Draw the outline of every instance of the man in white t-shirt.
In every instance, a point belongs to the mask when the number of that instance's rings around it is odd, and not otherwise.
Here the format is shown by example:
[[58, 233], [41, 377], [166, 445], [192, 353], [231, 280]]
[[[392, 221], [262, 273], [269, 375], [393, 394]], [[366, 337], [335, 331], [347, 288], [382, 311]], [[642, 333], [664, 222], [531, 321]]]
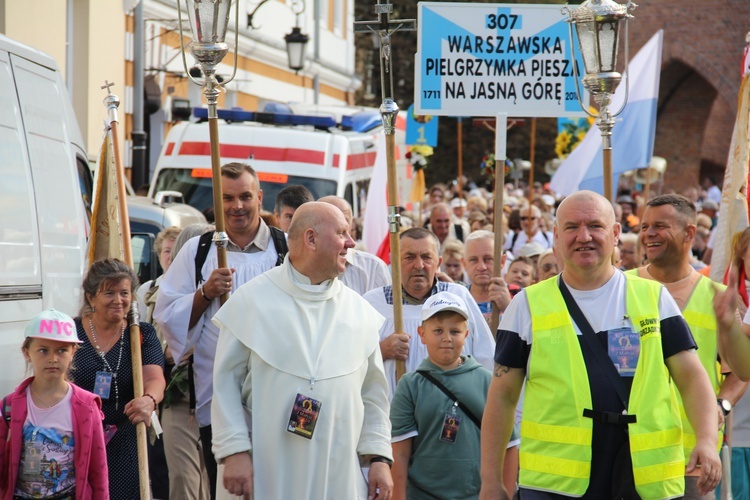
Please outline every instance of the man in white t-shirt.
[[713, 177], [705, 177], [702, 186], [706, 191], [707, 198], [713, 200], [716, 204], [720, 204], [721, 200], [722, 190], [717, 184]]
[[454, 223], [451, 209], [447, 203], [439, 203], [432, 208], [430, 212], [429, 223], [427, 228], [435, 234], [440, 244], [440, 256], [444, 250], [446, 242], [451, 239], [457, 239], [464, 242], [470, 231], [470, 227], [466, 221], [462, 221], [459, 223]]
[[537, 206], [531, 204], [531, 208], [525, 207], [520, 209], [520, 217], [521, 231], [512, 235], [511, 237], [507, 239], [503, 249], [511, 251], [513, 255], [518, 255], [521, 248], [530, 241], [538, 243], [544, 249], [551, 248], [553, 243], [553, 235], [549, 232], [542, 231], [539, 225], [539, 221], [541, 217], [541, 212]]
[[[499, 328], [494, 371], [482, 424], [482, 499], [509, 498], [499, 477], [522, 386], [524, 395], [519, 483], [523, 500], [560, 499], [573, 496], [591, 500], [638, 493], [642, 498], [680, 497], [684, 491], [684, 480], [674, 474], [675, 462], [683, 466], [681, 426], [671, 381], [681, 390], [690, 422], [696, 431], [697, 443], [687, 467], [689, 472], [700, 466], [699, 490], [704, 494], [715, 487], [721, 476], [721, 466], [716, 452], [718, 423], [710, 382], [694, 350], [695, 344], [675, 302], [662, 286], [636, 277], [629, 277], [612, 266], [611, 259], [620, 231], [612, 206], [604, 197], [589, 191], [578, 192], [565, 199], [558, 209], [555, 230], [556, 256], [565, 264], [559, 280], [547, 280], [522, 290], [508, 305]], [[621, 465], [630, 455], [633, 465]]]

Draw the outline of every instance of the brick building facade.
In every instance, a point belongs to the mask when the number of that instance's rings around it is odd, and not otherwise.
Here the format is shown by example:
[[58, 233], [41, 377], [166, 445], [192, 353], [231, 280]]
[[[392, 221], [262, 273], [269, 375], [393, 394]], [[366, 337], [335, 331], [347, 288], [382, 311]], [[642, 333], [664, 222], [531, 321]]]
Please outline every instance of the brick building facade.
[[630, 26], [631, 56], [659, 29], [664, 29], [664, 45], [654, 154], [668, 159], [668, 167], [664, 181], [664, 188], [680, 191], [689, 186], [694, 186], [705, 176], [713, 176], [720, 182], [723, 176], [737, 110], [737, 101], [741, 80], [740, 69], [746, 34], [750, 31], [750, 0], [653, 0], [644, 2], [632, 13], [635, 17]]

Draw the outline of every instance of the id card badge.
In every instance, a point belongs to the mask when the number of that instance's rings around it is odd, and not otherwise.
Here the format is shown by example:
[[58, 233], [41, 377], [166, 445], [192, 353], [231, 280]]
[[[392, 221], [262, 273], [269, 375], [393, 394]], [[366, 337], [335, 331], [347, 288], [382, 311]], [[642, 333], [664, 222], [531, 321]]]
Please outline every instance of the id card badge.
[[322, 402], [301, 393], [297, 393], [293, 406], [287, 427], [287, 431], [301, 436], [311, 440], [320, 411]]
[[34, 432], [32, 439], [34, 440], [27, 446], [24, 461], [24, 472], [31, 474], [39, 474], [41, 470], [42, 447], [40, 442], [36, 441], [36, 432]]
[[97, 371], [95, 377], [94, 393], [102, 399], [109, 399], [112, 381], [112, 374], [108, 372], [102, 371]]
[[455, 444], [461, 421], [461, 416], [457, 414], [456, 409], [456, 404], [449, 411], [445, 413], [444, 420], [439, 440], [453, 444]]
[[637, 332], [628, 326], [626, 326], [608, 331], [608, 350], [610, 358], [622, 377], [633, 377], [635, 373], [640, 351], [640, 338]]

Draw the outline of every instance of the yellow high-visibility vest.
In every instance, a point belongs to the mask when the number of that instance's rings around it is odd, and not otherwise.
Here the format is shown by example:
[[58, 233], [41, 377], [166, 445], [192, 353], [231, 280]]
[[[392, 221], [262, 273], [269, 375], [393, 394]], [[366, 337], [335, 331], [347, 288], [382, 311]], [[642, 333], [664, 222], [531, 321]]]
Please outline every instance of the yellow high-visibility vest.
[[[698, 348], [697, 353], [702, 365], [706, 370], [714, 392], [718, 395], [723, 378], [718, 360], [717, 324], [713, 306], [713, 300], [715, 293], [714, 285], [723, 291], [725, 286], [714, 282], [709, 278], [701, 276], [697, 282], [685, 307], [682, 314], [689, 327]], [[697, 442], [695, 432], [689, 422], [684, 407], [680, 393], [677, 390], [677, 396], [683, 429], [683, 441], [685, 461], [687, 462]], [[719, 451], [723, 442], [723, 431], [719, 430], [717, 451]], [[637, 274], [637, 269], [626, 272], [628, 273]]]
[[[581, 497], [588, 488], [591, 468], [593, 420], [583, 416], [583, 409], [592, 409], [592, 401], [586, 366], [572, 320], [554, 277], [526, 289], [532, 320], [532, 341], [525, 390], [521, 435], [519, 484], [523, 487]], [[671, 498], [683, 495], [685, 462], [683, 457], [682, 430], [675, 390], [664, 362], [661, 341], [659, 309], [660, 284], [627, 274], [626, 310], [635, 329], [640, 335], [641, 348], [628, 403], [628, 413], [636, 416], [638, 422], [627, 425], [636, 490], [643, 499]]]

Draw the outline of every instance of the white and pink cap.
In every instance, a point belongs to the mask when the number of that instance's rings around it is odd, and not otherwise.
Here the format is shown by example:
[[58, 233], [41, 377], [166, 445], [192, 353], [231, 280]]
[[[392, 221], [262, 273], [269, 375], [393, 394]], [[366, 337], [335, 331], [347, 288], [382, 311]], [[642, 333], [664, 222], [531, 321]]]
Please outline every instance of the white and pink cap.
[[37, 338], [57, 341], [61, 342], [78, 343], [83, 342], [78, 339], [75, 322], [70, 316], [54, 309], [49, 309], [42, 312], [31, 320], [25, 330], [25, 338]]

